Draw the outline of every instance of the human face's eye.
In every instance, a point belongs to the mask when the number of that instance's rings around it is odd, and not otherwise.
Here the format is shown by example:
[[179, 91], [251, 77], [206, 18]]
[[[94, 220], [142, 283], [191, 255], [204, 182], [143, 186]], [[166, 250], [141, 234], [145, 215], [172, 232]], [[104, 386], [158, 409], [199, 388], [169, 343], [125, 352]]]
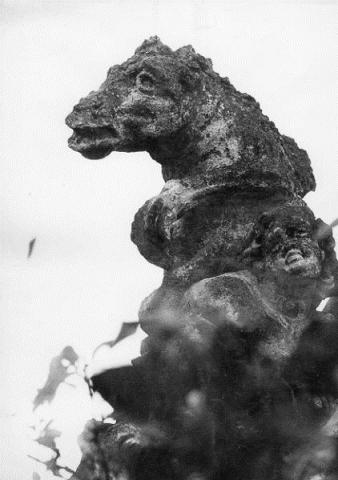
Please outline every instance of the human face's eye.
[[288, 229], [287, 230], [287, 236], [290, 237], [303, 238], [308, 236], [309, 234], [309, 232], [304, 228], [290, 228]]

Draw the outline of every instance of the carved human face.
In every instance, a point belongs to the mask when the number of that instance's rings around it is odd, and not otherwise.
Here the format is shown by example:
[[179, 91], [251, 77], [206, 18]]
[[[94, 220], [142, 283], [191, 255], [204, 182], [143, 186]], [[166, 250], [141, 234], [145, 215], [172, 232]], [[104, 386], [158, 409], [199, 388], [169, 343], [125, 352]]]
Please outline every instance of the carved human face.
[[182, 75], [183, 63], [178, 61], [174, 55], [167, 55], [155, 54], [149, 55], [137, 53], [123, 64], [110, 68], [106, 80], [97, 92], [92, 92], [75, 106], [72, 113], [66, 118], [66, 123], [74, 132], [69, 141], [69, 146], [87, 158], [94, 159], [103, 158], [114, 150], [121, 151], [129, 151], [150, 150], [156, 147], [156, 143], [159, 139], [174, 138], [177, 132], [182, 128], [187, 112], [187, 100], [184, 96], [184, 75]]
[[262, 255], [268, 268], [277, 275], [286, 274], [299, 278], [308, 279], [314, 279], [318, 278], [321, 272], [321, 266], [322, 256], [318, 241], [314, 239], [315, 220], [311, 212], [305, 207], [291, 207], [284, 209], [277, 209], [268, 220], [265, 219], [266, 226], [262, 238]]

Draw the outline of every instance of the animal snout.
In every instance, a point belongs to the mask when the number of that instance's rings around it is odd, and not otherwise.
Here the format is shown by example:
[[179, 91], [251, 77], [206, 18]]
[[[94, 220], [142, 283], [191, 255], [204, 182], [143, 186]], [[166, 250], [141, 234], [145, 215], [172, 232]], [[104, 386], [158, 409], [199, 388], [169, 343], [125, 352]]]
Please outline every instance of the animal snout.
[[103, 107], [104, 102], [103, 98], [96, 96], [91, 96], [91, 94], [90, 93], [87, 97], [80, 99], [79, 103], [78, 104], [74, 106], [73, 111], [74, 114], [82, 114], [89, 111], [94, 112], [98, 112], [99, 109]]
[[97, 123], [101, 123], [105, 116], [104, 113], [105, 108], [104, 107], [105, 104], [104, 99], [101, 95], [99, 96], [96, 92], [92, 92], [86, 97], [81, 99], [78, 104], [73, 107], [73, 111], [66, 117], [66, 125], [72, 129], [84, 127], [84, 126], [93, 127], [98, 126]]

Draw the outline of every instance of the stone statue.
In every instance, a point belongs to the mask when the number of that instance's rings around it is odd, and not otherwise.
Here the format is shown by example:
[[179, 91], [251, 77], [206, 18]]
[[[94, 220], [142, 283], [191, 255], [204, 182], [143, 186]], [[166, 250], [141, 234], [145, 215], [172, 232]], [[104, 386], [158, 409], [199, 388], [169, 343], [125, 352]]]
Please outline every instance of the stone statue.
[[[117, 422], [114, 426], [102, 424], [91, 426], [98, 443], [84, 458], [77, 473], [79, 480], [112, 478], [121, 479], [232, 479], [274, 480], [294, 478], [298, 453], [305, 449], [314, 433], [319, 436], [321, 424], [327, 413], [325, 408], [318, 414], [317, 399], [336, 395], [337, 383], [334, 373], [338, 360], [338, 347], [327, 348], [338, 333], [337, 314], [317, 312], [321, 300], [337, 293], [338, 270], [331, 228], [315, 217], [302, 198], [316, 187], [308, 156], [291, 138], [281, 135], [253, 98], [236, 90], [227, 79], [214, 72], [211, 61], [197, 54], [190, 45], [173, 51], [154, 36], [144, 42], [127, 61], [109, 69], [107, 78], [99, 89], [79, 101], [65, 121], [74, 132], [68, 145], [88, 159], [100, 159], [114, 151], [146, 151], [161, 165], [165, 184], [159, 195], [146, 202], [136, 214], [130, 236], [144, 258], [165, 270], [162, 285], [141, 303], [139, 322], [147, 335], [141, 354], [129, 368], [109, 372], [104, 383], [93, 377], [94, 386], [114, 406]], [[305, 364], [320, 366], [321, 359], [308, 347], [318, 343], [329, 352], [325, 365], [327, 380], [318, 389]], [[106, 473], [98, 460], [103, 454]]]

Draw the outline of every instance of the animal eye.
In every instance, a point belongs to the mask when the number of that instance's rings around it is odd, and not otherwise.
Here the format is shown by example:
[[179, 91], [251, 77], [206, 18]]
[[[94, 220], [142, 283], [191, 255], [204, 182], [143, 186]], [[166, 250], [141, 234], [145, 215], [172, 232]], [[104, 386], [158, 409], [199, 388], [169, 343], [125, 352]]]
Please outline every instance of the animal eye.
[[154, 89], [155, 83], [153, 78], [150, 74], [146, 73], [140, 73], [137, 77], [136, 82], [137, 86], [142, 90], [147, 91], [151, 91]]

